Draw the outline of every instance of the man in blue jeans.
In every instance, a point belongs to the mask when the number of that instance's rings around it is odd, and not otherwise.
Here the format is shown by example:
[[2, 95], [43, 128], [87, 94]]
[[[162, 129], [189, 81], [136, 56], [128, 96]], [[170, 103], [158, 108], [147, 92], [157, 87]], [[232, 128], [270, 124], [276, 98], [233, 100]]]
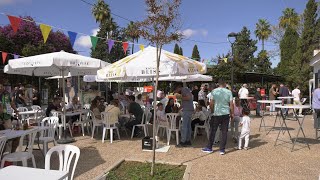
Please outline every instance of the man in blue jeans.
[[180, 144], [178, 146], [180, 147], [191, 146], [191, 135], [192, 131], [191, 124], [192, 113], [194, 112], [193, 101], [193, 96], [190, 89], [186, 87], [182, 87], [181, 83], [180, 83], [176, 85], [175, 92], [181, 94], [181, 97], [182, 101], [181, 106], [183, 114], [182, 119], [181, 139], [181, 140]]
[[222, 137], [221, 136], [222, 139], [220, 143], [220, 154], [223, 155], [225, 154], [225, 148], [227, 140], [227, 134], [229, 122], [230, 118], [233, 119], [233, 115], [234, 109], [232, 93], [231, 91], [225, 88], [226, 86], [225, 82], [223, 80], [219, 80], [219, 87], [215, 89], [211, 92], [212, 96], [212, 100], [210, 102], [210, 108], [212, 113], [213, 111], [213, 116], [210, 121], [210, 136], [208, 145], [204, 148], [201, 150], [204, 152], [211, 153], [213, 152], [212, 148], [215, 137], [216, 132], [219, 126], [221, 127]]

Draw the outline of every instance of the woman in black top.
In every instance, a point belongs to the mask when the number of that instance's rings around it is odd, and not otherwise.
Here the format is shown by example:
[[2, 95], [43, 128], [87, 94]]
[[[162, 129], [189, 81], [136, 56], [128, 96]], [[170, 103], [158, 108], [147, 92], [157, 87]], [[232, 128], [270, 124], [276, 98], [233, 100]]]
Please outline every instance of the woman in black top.
[[172, 98], [170, 98], [166, 107], [165, 108], [165, 113], [177, 113], [178, 112], [178, 108], [177, 105], [174, 104], [174, 99]]

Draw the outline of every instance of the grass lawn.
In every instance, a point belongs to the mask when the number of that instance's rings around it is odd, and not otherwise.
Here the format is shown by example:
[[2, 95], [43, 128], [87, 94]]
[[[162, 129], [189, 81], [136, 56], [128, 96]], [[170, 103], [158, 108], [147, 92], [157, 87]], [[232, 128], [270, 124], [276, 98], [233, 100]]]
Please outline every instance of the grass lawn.
[[117, 168], [109, 172], [109, 173], [106, 178], [108, 180], [141, 180], [166, 179], [172, 179], [177, 180], [182, 179], [186, 168], [187, 167], [182, 165], [178, 166], [176, 165], [160, 164], [156, 164], [155, 167], [155, 173], [154, 177], [151, 177], [150, 174], [151, 167], [151, 163], [145, 163], [129, 161], [125, 161], [119, 165]]

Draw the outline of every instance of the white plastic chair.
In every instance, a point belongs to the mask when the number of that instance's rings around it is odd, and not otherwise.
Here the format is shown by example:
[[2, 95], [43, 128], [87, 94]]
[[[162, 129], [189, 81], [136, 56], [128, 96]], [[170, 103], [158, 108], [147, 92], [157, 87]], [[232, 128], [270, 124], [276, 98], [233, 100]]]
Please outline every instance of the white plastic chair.
[[144, 135], [147, 136], [148, 136], [148, 127], [147, 127], [149, 119], [148, 116], [149, 118], [149, 110], [147, 107], [144, 112], [142, 117], [141, 124], [134, 125], [132, 131], [131, 140], [133, 137], [135, 128], [138, 127], [142, 127], [144, 131]]
[[114, 142], [113, 141], [113, 130], [115, 129], [117, 132], [118, 137], [120, 140], [120, 136], [118, 126], [117, 128], [116, 124], [110, 124], [110, 119], [112, 115], [111, 113], [103, 112], [102, 111], [101, 115], [103, 126], [102, 143], [104, 143], [105, 138], [106, 130], [110, 130], [110, 143]]
[[41, 110], [41, 107], [37, 105], [33, 105], [32, 104], [31, 109], [35, 111], [40, 110]]
[[[51, 148], [46, 155], [45, 160], [45, 168], [46, 170], [50, 170], [50, 165], [51, 155], [55, 152], [57, 152], [59, 157], [59, 171], [68, 171], [70, 179], [71, 180], [73, 180], [74, 173], [80, 156], [80, 149], [77, 147], [73, 145], [60, 145]], [[75, 158], [71, 173], [71, 176], [70, 173], [70, 169], [71, 163], [74, 158], [73, 158], [75, 155]]]
[[42, 130], [40, 135], [39, 140], [43, 145], [43, 150], [45, 155], [46, 154], [48, 150], [48, 143], [53, 142], [54, 146], [56, 145], [55, 136], [56, 129], [59, 124], [59, 118], [57, 117], [47, 117], [43, 119], [41, 123], [41, 128]]
[[91, 104], [85, 104], [84, 107], [84, 109], [88, 109], [89, 110], [91, 106]]
[[[27, 167], [27, 161], [28, 159], [32, 159], [33, 167], [36, 168], [36, 165], [34, 156], [32, 152], [35, 138], [38, 132], [39, 131], [35, 130], [29, 133], [22, 136], [21, 137], [19, 143], [18, 151], [16, 152], [4, 155], [1, 162], [1, 168], [3, 168], [6, 161], [11, 162], [18, 162], [22, 161], [22, 165], [25, 167]], [[22, 151], [23, 141], [26, 135], [27, 137], [28, 135], [28, 142], [27, 151]]]
[[[103, 124], [101, 120], [97, 120], [95, 117], [94, 113], [90, 110], [88, 110], [89, 116], [91, 117], [92, 127], [92, 136], [91, 138], [93, 139], [96, 126], [97, 127], [103, 127]], [[98, 129], [97, 130], [98, 132]]]
[[160, 120], [159, 120], [157, 116], [156, 118], [157, 122], [156, 135], [158, 135], [160, 127], [161, 128], [165, 129], [164, 130], [162, 135], [164, 136], [164, 133], [165, 131], [168, 138], [168, 130], [170, 127], [169, 126], [169, 122], [167, 116], [166, 117], [166, 122], [163, 123], [165, 124], [160, 124]]
[[73, 121], [72, 128], [73, 130], [75, 126], [81, 126], [81, 128], [83, 136], [84, 136], [84, 127], [86, 124], [88, 134], [89, 132], [89, 128], [88, 130], [90, 122], [88, 113], [83, 114], [83, 112], [81, 112], [81, 113], [78, 120], [74, 122]]
[[208, 118], [205, 120], [204, 125], [198, 125], [200, 124], [195, 125], [194, 134], [194, 139], [195, 139], [198, 132], [198, 129], [204, 129], [207, 135], [208, 140], [209, 140], [209, 136], [210, 136], [209, 132], [210, 128], [209, 121], [211, 117], [209, 115]]
[[[29, 119], [29, 115], [23, 114], [25, 115], [18, 115], [20, 116], [20, 120], [21, 124], [25, 119], [27, 122], [29, 126], [30, 124]], [[28, 111], [28, 108], [24, 107], [19, 107], [16, 109], [20, 112], [24, 112]]]
[[7, 138], [5, 137], [0, 137], [0, 161], [4, 150], [4, 148], [6, 144]]
[[167, 145], [171, 144], [170, 143], [171, 137], [171, 133], [172, 131], [176, 132], [176, 142], [178, 146], [179, 142], [179, 127], [176, 127], [176, 123], [177, 117], [179, 114], [180, 113], [168, 113], [166, 114], [169, 124], [169, 126], [167, 140]]
[[[61, 137], [63, 128], [63, 124], [62, 123], [60, 124], [59, 122], [58, 126], [58, 130], [59, 140]], [[55, 117], [59, 117], [59, 115], [62, 119], [63, 118], [62, 115], [62, 113], [57, 111], [51, 111], [52, 116]], [[70, 124], [66, 122], [65, 125], [66, 123], [66, 128], [68, 128], [71, 136], [73, 137], [72, 130]]]

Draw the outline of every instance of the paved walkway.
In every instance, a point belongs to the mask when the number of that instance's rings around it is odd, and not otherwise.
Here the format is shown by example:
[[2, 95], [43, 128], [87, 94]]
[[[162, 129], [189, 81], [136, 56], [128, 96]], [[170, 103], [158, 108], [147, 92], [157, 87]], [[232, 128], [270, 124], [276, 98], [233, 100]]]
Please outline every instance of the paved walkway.
[[[192, 165], [190, 179], [281, 179], [318, 179], [320, 172], [320, 157], [319, 153], [320, 145], [320, 141], [314, 139], [315, 133], [313, 126], [313, 121], [309, 115], [305, 121], [304, 128], [311, 150], [305, 147], [300, 146], [296, 146], [296, 151], [292, 152], [289, 144], [284, 144], [273, 147], [278, 130], [274, 130], [267, 136], [264, 131], [258, 132], [258, 127], [260, 122], [260, 118], [255, 118], [252, 123], [252, 128], [249, 146], [252, 148], [247, 151], [243, 150], [234, 150], [235, 145], [229, 136], [226, 152], [226, 155], [222, 156], [216, 151], [212, 154], [208, 154], [201, 152], [201, 148], [205, 146], [207, 142], [205, 136], [197, 137], [191, 148], [177, 148], [172, 145], [168, 153], [156, 153], [156, 159], [162, 161], [167, 161], [180, 163], [189, 161]], [[122, 158], [126, 158], [144, 160], [151, 160], [152, 156], [151, 152], [145, 152], [141, 151], [141, 139], [135, 139], [134, 140], [128, 139], [117, 140], [112, 144], [107, 140], [103, 145], [101, 142], [101, 135], [97, 135], [100, 139], [92, 139], [88, 136], [78, 136], [74, 144], [81, 149], [81, 156], [76, 170], [75, 179], [93, 179], [104, 172], [104, 170]], [[295, 135], [297, 131], [297, 122], [292, 121], [288, 121], [288, 125], [291, 129], [289, 130]], [[38, 167], [43, 167], [43, 158], [38, 151], [37, 153]], [[273, 124], [274, 117], [267, 117], [266, 121], [268, 125]], [[176, 140], [171, 140], [173, 145]]]

